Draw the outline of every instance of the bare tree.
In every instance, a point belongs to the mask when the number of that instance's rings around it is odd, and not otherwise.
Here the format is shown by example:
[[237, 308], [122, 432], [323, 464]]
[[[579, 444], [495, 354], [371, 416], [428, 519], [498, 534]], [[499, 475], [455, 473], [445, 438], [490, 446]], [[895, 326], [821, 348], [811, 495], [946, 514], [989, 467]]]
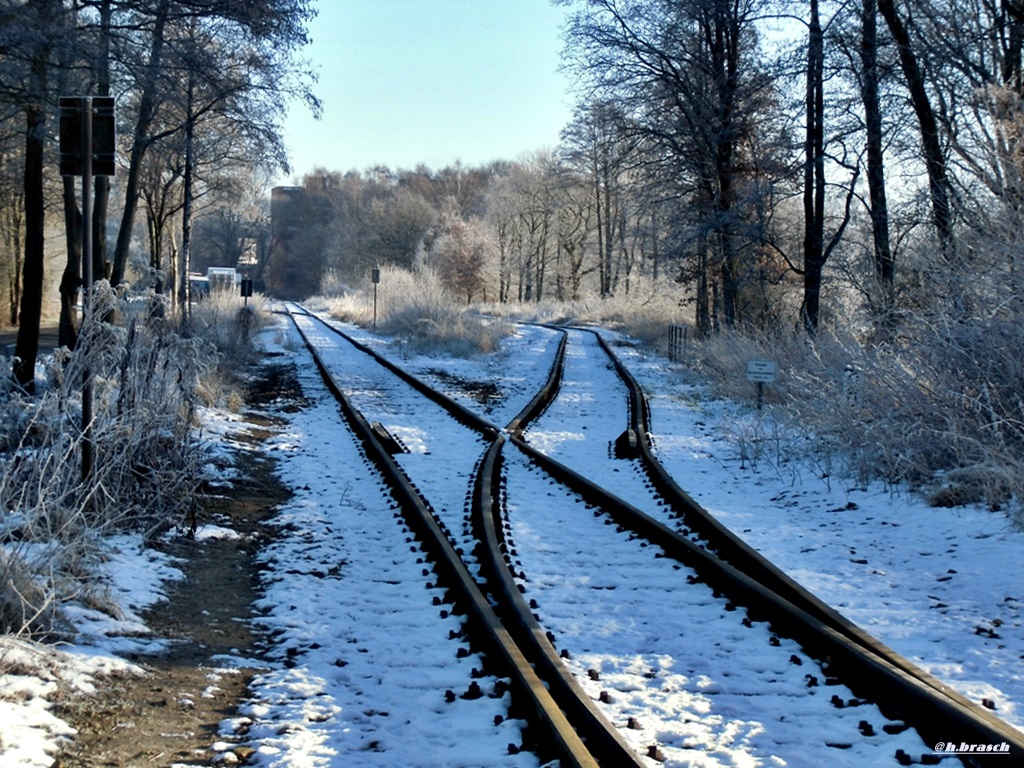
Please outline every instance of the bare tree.
[[599, 290], [600, 296], [605, 299], [613, 293], [616, 273], [616, 256], [621, 254], [620, 243], [625, 239], [621, 227], [623, 220], [623, 195], [624, 179], [631, 148], [631, 143], [626, 132], [624, 114], [611, 102], [594, 102], [583, 106], [578, 110], [573, 121], [562, 135], [569, 161], [583, 173], [589, 182], [595, 219]]
[[52, 112], [51, 71], [53, 52], [67, 26], [66, 12], [60, 0], [28, 0], [23, 4], [3, 8], [0, 20], [7, 66], [0, 85], [8, 101], [16, 105], [24, 115], [23, 193], [24, 217], [24, 254], [22, 270], [18, 336], [15, 353], [14, 376], [16, 383], [29, 390], [33, 389], [43, 298], [44, 259], [46, 204], [44, 178], [45, 143], [48, 136], [48, 115]]
[[826, 243], [825, 233], [826, 203], [825, 72], [825, 30], [821, 22], [819, 0], [810, 0], [805, 82], [805, 128], [803, 205], [804, 209], [803, 276], [804, 287], [801, 314], [805, 329], [811, 337], [816, 334], [820, 319], [823, 269], [831, 254], [840, 241], [850, 219], [850, 209], [859, 168], [855, 168], [847, 194], [843, 217]]
[[908, 25], [897, 9], [893, 0], [878, 0], [878, 8], [898, 48], [901, 66], [915, 114], [919, 125], [923, 160], [928, 175], [933, 224], [944, 256], [949, 262], [955, 258], [956, 246], [954, 233], [951, 184], [948, 178], [945, 153], [942, 147], [938, 120], [928, 92], [925, 74], [917, 51], [912, 41]]
[[718, 300], [727, 326], [743, 321], [742, 283], [745, 278], [744, 255], [752, 200], [744, 186], [749, 169], [757, 164], [743, 154], [757, 145], [750, 141], [759, 112], [758, 102], [770, 84], [762, 72], [755, 25], [763, 4], [760, 0], [593, 0], [572, 16], [567, 33], [567, 63], [589, 84], [594, 96], [616, 103], [628, 117], [629, 125], [652, 146], [673, 169], [671, 175], [689, 187], [687, 201], [700, 212], [698, 289], [699, 325], [707, 329], [712, 303], [707, 297], [716, 284], [721, 288]]
[[864, 110], [867, 163], [867, 179], [870, 201], [869, 212], [872, 226], [873, 258], [875, 276], [881, 288], [881, 298], [878, 314], [886, 318], [890, 313], [894, 302], [895, 264], [890, 238], [888, 200], [886, 192], [882, 116], [879, 92], [879, 58], [877, 28], [877, 10], [878, 0], [862, 0], [860, 19], [861, 25], [860, 50], [861, 76], [861, 98]]
[[[125, 204], [113, 258], [111, 281], [118, 284], [124, 277], [139, 197], [139, 186], [145, 154], [153, 144], [176, 132], [193, 132], [204, 115], [216, 114], [219, 119], [232, 121], [241, 133], [262, 139], [272, 150], [270, 157], [277, 164], [287, 167], [275, 117], [280, 111], [283, 95], [297, 96], [316, 110], [320, 106], [308, 89], [307, 79], [292, 58], [297, 47], [305, 43], [305, 24], [313, 14], [309, 0], [255, 0], [246, 4], [220, 3], [209, 0], [160, 0], [154, 8], [144, 3], [130, 9], [130, 19], [139, 39], [148, 41], [148, 52], [136, 78], [135, 99], [137, 104], [125, 185]], [[158, 116], [168, 98], [181, 97], [181, 83], [192, 90], [194, 101], [181, 123], [161, 127]], [[203, 35], [188, 35], [201, 27]]]

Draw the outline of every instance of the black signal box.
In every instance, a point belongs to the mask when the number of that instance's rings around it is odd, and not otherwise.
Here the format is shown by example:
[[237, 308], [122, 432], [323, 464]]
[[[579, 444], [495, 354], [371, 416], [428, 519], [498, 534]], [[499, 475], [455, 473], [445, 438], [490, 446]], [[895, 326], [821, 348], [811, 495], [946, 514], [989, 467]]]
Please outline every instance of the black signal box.
[[59, 102], [60, 110], [59, 135], [60, 173], [64, 176], [80, 176], [84, 174], [83, 135], [83, 116], [89, 113], [92, 130], [92, 145], [90, 149], [93, 176], [115, 176], [115, 144], [114, 99], [110, 97], [62, 97]]

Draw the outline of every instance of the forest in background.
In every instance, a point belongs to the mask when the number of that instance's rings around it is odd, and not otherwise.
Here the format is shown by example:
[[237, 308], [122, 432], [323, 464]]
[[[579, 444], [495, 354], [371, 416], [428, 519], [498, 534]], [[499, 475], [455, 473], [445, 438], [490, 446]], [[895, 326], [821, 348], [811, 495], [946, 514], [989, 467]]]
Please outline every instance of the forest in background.
[[749, 357], [779, 360], [783, 373], [774, 391], [828, 476], [841, 453], [848, 473], [924, 489], [937, 505], [985, 501], [996, 509], [1016, 509], [1024, 466], [1024, 377], [1015, 352], [1023, 342], [1018, 236], [1021, 225], [1024, 4], [1015, 0], [835, 0], [559, 0], [572, 11], [565, 35], [564, 66], [576, 77], [578, 105], [558, 147], [477, 168], [322, 170], [304, 178], [293, 251], [309, 270], [300, 294], [368, 292], [372, 268], [430, 269], [453, 301], [507, 314], [512, 306], [569, 303], [585, 317], [643, 327], [640, 336], [661, 343], [670, 323], [687, 322], [693, 331], [690, 361], [729, 392]]
[[453, 293], [468, 302], [569, 300], [629, 293], [639, 280], [681, 285], [693, 324], [703, 335], [725, 328], [768, 330], [802, 325], [812, 336], [823, 320], [836, 326], [853, 320], [885, 342], [908, 313], [943, 306], [965, 318], [1013, 310], [1017, 281], [1015, 238], [1020, 207], [1021, 41], [1024, 36], [1024, 2], [966, 2], [852, 0], [561, 0], [574, 10], [565, 33], [564, 66], [576, 76], [578, 108], [558, 147], [476, 168], [320, 170], [303, 179], [302, 234], [292, 245], [310, 269], [308, 292], [338, 284], [361, 286], [374, 266], [429, 264], [440, 272]]
[[[576, 108], [558, 146], [477, 167], [321, 169], [302, 179], [287, 250], [290, 295], [336, 297], [337, 310], [367, 322], [372, 270], [382, 268], [381, 301], [407, 320], [395, 332], [414, 334], [448, 327], [469, 334], [467, 321], [442, 322], [443, 312], [576, 319], [619, 325], [645, 341], [662, 344], [669, 324], [686, 323], [691, 333], [684, 360], [728, 394], [746, 395], [742, 371], [748, 358], [777, 360], [781, 371], [767, 403], [789, 421], [780, 427], [758, 420], [738, 442], [761, 451], [794, 425], [823, 478], [835, 473], [910, 485], [942, 504], [981, 502], [1015, 512], [1024, 493], [1024, 376], [1015, 354], [1024, 339], [1017, 248], [1021, 209], [1024, 1], [1009, 0], [554, 0], [568, 8], [563, 65], [574, 76]], [[313, 9], [309, 0], [13, 0], [0, 4], [0, 290], [8, 318], [20, 328], [13, 372], [19, 386], [33, 385], [42, 304], [57, 295], [63, 344], [76, 348], [82, 245], [77, 179], [57, 175], [57, 102], [69, 93], [115, 96], [119, 161], [116, 177], [98, 178], [92, 190], [94, 271], [123, 294], [128, 283], [183, 330], [190, 315], [188, 272], [231, 265], [248, 253], [256, 283], [270, 289], [283, 268], [269, 213], [268, 181], [288, 163], [279, 128], [289, 99], [318, 109], [311, 74], [300, 56]]]

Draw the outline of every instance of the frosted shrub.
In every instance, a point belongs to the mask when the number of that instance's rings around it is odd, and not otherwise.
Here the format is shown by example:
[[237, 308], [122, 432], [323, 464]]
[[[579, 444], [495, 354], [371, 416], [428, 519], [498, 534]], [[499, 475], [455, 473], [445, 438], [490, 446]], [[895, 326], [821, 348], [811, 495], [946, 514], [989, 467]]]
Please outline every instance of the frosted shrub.
[[[198, 381], [209, 375], [218, 357], [215, 348], [201, 338], [181, 338], [167, 320], [152, 311], [154, 301], [123, 301], [103, 282], [96, 287], [95, 310], [82, 330], [80, 346], [72, 353], [62, 349], [46, 367], [47, 379], [34, 398], [10, 390], [0, 409], [6, 444], [0, 459], [0, 631], [28, 634], [52, 633], [59, 630], [59, 605], [88, 593], [92, 566], [101, 555], [101, 535], [130, 528], [150, 535], [173, 526], [187, 527], [199, 481], [199, 448], [193, 431]], [[92, 373], [94, 470], [86, 482], [82, 477], [81, 389], [84, 370]], [[115, 315], [123, 325], [111, 325], [100, 319]]]
[[908, 340], [882, 345], [866, 343], [822, 329], [812, 343], [803, 333], [750, 336], [727, 332], [691, 346], [689, 363], [723, 395], [752, 403], [756, 390], [744, 377], [747, 359], [772, 359], [779, 363], [779, 379], [765, 389], [772, 416], [803, 441], [806, 460], [825, 474], [837, 471], [863, 482], [879, 479], [923, 492], [934, 505], [949, 506], [982, 502], [996, 509], [1011, 509], [1018, 518], [1024, 486], [1024, 364], [1007, 351], [1024, 347], [1024, 330], [1018, 325], [993, 318], [938, 325], [907, 320]]
[[253, 343], [256, 333], [265, 326], [269, 317], [266, 298], [260, 294], [255, 294], [246, 300], [233, 292], [213, 292], [194, 303], [191, 311], [189, 333], [216, 348], [222, 357], [222, 364], [229, 369], [235, 369], [252, 358], [255, 347]]
[[[505, 324], [484, 318], [476, 312], [467, 312], [464, 304], [454, 300], [433, 271], [424, 267], [412, 272], [393, 267], [383, 267], [377, 293], [377, 328], [382, 333], [394, 336], [407, 348], [419, 352], [441, 352], [454, 355], [467, 355], [492, 352], [499, 346], [501, 338], [510, 331]], [[373, 286], [367, 291], [324, 300], [332, 317], [369, 326], [373, 319]]]
[[373, 309], [373, 297], [371, 292], [347, 292], [340, 295], [325, 297], [318, 297], [304, 302], [304, 306], [314, 311], [325, 311], [331, 316], [342, 321], [360, 325], [370, 326], [374, 320]]

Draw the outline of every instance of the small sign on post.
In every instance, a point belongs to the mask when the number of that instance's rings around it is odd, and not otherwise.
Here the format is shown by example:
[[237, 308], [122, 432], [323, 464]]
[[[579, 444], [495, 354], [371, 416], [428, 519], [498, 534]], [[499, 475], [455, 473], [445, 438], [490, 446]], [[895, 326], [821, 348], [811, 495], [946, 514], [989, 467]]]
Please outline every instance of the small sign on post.
[[761, 360], [749, 360], [747, 364], [747, 369], [746, 374], [749, 381], [757, 383], [770, 383], [775, 381], [777, 374], [777, 365], [775, 361]]
[[240, 284], [241, 296], [245, 299], [244, 303], [247, 307], [247, 299], [253, 295], [253, 280], [250, 278], [242, 278]]
[[[92, 266], [92, 188], [94, 176], [115, 176], [115, 145], [114, 98], [106, 96], [87, 97], [60, 97], [59, 102], [59, 171], [62, 176], [80, 176], [82, 180], [81, 222], [82, 316], [81, 328], [86, 328], [86, 320], [91, 314], [91, 295], [94, 278]], [[87, 366], [82, 375], [81, 419], [82, 423], [82, 478], [92, 480], [95, 451], [93, 431], [93, 388], [91, 372]], [[84, 332], [80, 338], [82, 348], [87, 349], [89, 343], [88, 334]]]
[[764, 384], [774, 382], [777, 376], [777, 363], [774, 361], [756, 359], [747, 361], [747, 366], [746, 375], [748, 380], [757, 384], [757, 403], [758, 411], [762, 409]]
[[378, 285], [380, 282], [381, 271], [379, 267], [374, 267], [371, 273], [371, 277], [374, 288], [373, 301], [373, 327], [376, 328], [377, 322], [377, 295]]

